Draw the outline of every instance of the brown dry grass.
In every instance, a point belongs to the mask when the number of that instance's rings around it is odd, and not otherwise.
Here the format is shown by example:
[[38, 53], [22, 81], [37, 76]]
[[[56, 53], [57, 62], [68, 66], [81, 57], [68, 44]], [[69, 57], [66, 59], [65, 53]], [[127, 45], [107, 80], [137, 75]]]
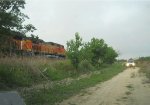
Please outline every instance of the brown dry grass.
[[146, 76], [149, 80], [150, 83], [150, 60], [145, 61], [143, 60], [144, 61], [140, 61], [139, 60], [138, 65], [141, 69], [140, 68], [140, 72], [145, 73]]
[[[16, 86], [29, 86], [33, 84], [38, 83], [42, 81], [52, 80], [60, 80], [68, 77], [72, 75], [73, 72], [72, 72], [74, 68], [73, 67], [70, 62], [71, 61], [66, 60], [62, 60], [50, 59], [38, 57], [7, 57], [3, 58], [0, 58], [0, 84], [2, 84], [9, 87]], [[71, 75], [68, 75], [69, 74]]]

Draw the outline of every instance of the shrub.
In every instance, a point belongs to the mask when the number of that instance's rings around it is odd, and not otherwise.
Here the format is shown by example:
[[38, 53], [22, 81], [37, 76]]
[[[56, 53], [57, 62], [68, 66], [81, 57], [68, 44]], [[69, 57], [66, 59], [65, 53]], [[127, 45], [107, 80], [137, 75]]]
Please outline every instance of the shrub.
[[43, 71], [44, 75], [49, 79], [54, 81], [55, 80], [59, 80], [69, 77], [73, 77], [75, 69], [69, 60], [63, 60], [65, 61], [60, 61], [46, 65], [47, 66], [43, 66], [45, 67], [45, 71]]
[[36, 82], [41, 82], [39, 81], [43, 80], [43, 78], [41, 74], [40, 73], [39, 66], [40, 66], [35, 59], [23, 58], [25, 59], [19, 58], [0, 58], [0, 76], [1, 84], [4, 84], [5, 86], [12, 87], [25, 86], [29, 86]]
[[56, 80], [60, 80], [68, 76], [66, 74], [62, 69], [62, 71], [60, 70], [58, 70], [52, 66], [49, 66], [45, 72], [44, 73], [44, 74], [48, 79], [53, 81]]
[[31, 79], [32, 79], [31, 75], [28, 71], [23, 69], [22, 67], [18, 66], [19, 67], [15, 66], [17, 67], [14, 66], [14, 67], [6, 65], [0, 65], [0, 78], [1, 82], [6, 84], [11, 87], [13, 86], [17, 86], [15, 85], [20, 86], [27, 86], [31, 84]]
[[146, 60], [140, 61], [138, 64], [138, 65], [140, 68], [140, 72], [146, 73], [145, 74], [146, 76], [149, 80], [150, 83], [150, 64], [149, 66], [150, 62], [150, 60], [149, 62], [146, 58]]
[[84, 60], [80, 62], [79, 67], [78, 69], [82, 72], [90, 71], [95, 70], [94, 66], [92, 66], [92, 65], [89, 61], [85, 60]]

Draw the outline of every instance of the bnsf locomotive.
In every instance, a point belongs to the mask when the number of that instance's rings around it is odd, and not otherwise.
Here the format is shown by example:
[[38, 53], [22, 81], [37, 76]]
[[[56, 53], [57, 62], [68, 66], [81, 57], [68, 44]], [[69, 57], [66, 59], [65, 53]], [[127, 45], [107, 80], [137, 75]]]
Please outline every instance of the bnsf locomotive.
[[47, 57], [56, 58], [65, 58], [65, 51], [64, 46], [56, 43], [51, 42], [47, 42], [33, 43], [33, 41], [29, 39], [23, 39], [19, 40], [17, 39], [13, 39], [12, 42], [13, 42], [13, 46], [15, 46], [12, 48], [16, 50], [14, 51], [20, 52], [27, 55], [27, 54], [30, 55], [43, 55]]

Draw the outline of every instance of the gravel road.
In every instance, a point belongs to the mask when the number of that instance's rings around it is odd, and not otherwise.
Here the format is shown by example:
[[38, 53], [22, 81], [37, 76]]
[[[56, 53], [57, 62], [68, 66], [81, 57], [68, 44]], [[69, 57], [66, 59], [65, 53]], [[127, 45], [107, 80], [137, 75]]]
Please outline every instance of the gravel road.
[[146, 83], [146, 77], [141, 74], [139, 74], [139, 68], [128, 68], [121, 73], [109, 80], [105, 82], [98, 84], [95, 86], [82, 91], [82, 92], [74, 96], [69, 98], [70, 99], [65, 100], [58, 105], [150, 105], [150, 84]]

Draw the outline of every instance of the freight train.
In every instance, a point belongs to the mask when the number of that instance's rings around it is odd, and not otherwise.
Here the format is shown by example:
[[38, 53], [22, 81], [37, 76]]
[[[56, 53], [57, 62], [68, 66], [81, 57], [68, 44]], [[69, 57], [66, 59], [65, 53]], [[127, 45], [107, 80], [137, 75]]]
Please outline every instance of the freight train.
[[21, 52], [23, 54], [33, 55], [37, 55], [41, 56], [41, 55], [52, 58], [65, 58], [65, 51], [64, 46], [56, 43], [51, 42], [47, 42], [33, 43], [33, 41], [29, 39], [12, 39], [11, 43], [12, 41], [13, 50], [14, 48], [15, 52]]

